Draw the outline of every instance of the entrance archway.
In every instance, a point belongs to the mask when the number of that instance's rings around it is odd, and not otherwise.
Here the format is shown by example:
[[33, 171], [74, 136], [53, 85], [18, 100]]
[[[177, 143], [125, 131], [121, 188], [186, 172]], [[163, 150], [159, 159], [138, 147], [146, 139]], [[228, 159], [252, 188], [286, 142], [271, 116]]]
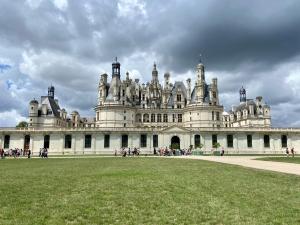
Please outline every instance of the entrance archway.
[[174, 149], [180, 149], [180, 138], [177, 136], [173, 136], [171, 139], [171, 148]]

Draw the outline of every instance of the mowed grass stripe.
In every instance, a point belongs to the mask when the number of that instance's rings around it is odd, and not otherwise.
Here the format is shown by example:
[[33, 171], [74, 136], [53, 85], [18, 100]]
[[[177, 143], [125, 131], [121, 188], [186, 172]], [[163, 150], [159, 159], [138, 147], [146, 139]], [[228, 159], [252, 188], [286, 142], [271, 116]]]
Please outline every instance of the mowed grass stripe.
[[298, 176], [249, 169], [237, 166], [227, 165], [198, 160], [182, 160], [159, 158], [121, 158], [72, 159], [64, 159], [4, 160], [0, 161], [0, 190], [2, 194], [0, 208], [0, 224], [300, 224], [300, 180]]

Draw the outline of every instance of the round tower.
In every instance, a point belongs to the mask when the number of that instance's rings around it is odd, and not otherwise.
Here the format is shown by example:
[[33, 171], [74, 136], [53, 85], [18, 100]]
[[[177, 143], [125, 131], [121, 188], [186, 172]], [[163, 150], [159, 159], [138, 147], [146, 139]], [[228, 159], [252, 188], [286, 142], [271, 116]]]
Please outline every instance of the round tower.
[[37, 100], [34, 99], [30, 101], [29, 106], [29, 126], [32, 127], [37, 125], [38, 117], [38, 106], [39, 104]]

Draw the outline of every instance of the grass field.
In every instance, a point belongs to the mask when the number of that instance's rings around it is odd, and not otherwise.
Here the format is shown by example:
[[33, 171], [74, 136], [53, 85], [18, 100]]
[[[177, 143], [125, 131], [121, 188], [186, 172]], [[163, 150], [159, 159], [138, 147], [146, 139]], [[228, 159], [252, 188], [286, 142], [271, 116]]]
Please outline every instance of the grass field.
[[286, 157], [267, 157], [259, 158], [256, 160], [271, 161], [284, 162], [291, 163], [295, 163], [300, 164], [300, 158], [299, 156], [295, 157], [288, 157], [284, 156]]
[[300, 224], [300, 177], [298, 176], [256, 170], [198, 160], [155, 158], [107, 158], [81, 159], [12, 159], [0, 160], [0, 224], [103, 224], [239, 224]]

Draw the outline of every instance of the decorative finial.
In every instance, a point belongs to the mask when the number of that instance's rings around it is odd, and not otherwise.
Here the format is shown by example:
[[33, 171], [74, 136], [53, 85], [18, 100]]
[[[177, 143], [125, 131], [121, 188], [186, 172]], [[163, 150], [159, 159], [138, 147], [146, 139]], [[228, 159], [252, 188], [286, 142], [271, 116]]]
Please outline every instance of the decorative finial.
[[115, 60], [117, 63], [117, 57], [116, 55]]
[[199, 63], [202, 63], [202, 54], [200, 52], [199, 57]]

